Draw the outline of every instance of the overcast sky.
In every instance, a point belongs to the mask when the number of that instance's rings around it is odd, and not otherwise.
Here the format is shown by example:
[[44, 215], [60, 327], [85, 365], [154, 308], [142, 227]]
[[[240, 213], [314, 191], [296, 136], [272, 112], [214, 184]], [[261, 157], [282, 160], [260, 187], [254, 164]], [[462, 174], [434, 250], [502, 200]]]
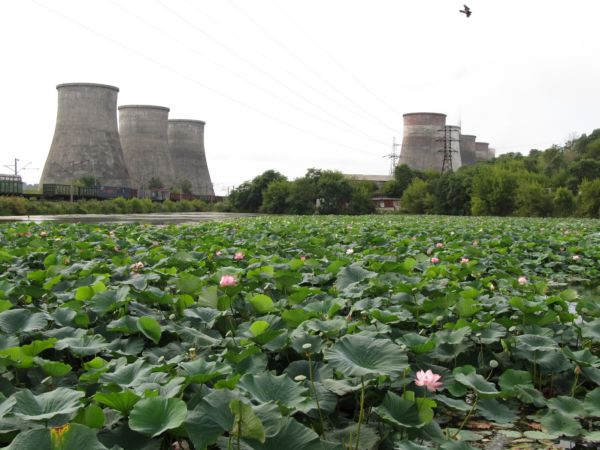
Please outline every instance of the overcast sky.
[[54, 132], [57, 102], [57, 83], [90, 82], [119, 86], [119, 104], [148, 104], [168, 106], [171, 118], [206, 120], [205, 141], [208, 166], [218, 194], [269, 169], [275, 169], [292, 179], [303, 175], [308, 168], [336, 169], [345, 173], [388, 174], [393, 137], [401, 142], [403, 113], [429, 111], [448, 114], [447, 124], [461, 124], [463, 134], [473, 134], [502, 153], [548, 147], [600, 127], [600, 40], [598, 29], [600, 0], [468, 0], [473, 15], [468, 19], [460, 12], [462, 0], [33, 0], [1, 0], [0, 5], [1, 79], [3, 88], [0, 121], [2, 130], [1, 165], [11, 164], [16, 157], [33, 169], [21, 172], [25, 182], [38, 182]]

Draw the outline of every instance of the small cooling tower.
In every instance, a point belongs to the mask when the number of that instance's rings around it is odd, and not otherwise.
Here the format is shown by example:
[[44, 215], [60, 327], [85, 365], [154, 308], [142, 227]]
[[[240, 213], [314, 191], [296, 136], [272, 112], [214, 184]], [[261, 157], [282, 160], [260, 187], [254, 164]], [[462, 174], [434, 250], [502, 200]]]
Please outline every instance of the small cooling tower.
[[446, 135], [446, 143], [447, 147], [451, 150], [452, 164], [452, 170], [455, 171], [459, 169], [462, 165], [462, 160], [460, 150], [460, 135], [461, 127], [459, 126], [445, 125]]
[[41, 177], [40, 184], [54, 183], [59, 184], [70, 184], [81, 177], [93, 177], [98, 184], [125, 187], [131, 187], [129, 174], [125, 164], [117, 126], [117, 97], [119, 89], [113, 86], [87, 83], [58, 84], [58, 105], [56, 125], [52, 144]]
[[148, 187], [151, 179], [158, 179], [166, 189], [175, 185], [174, 171], [168, 148], [168, 118], [169, 108], [159, 106], [143, 105], [125, 105], [119, 107], [119, 128], [120, 138], [126, 165], [134, 187], [139, 189]]
[[496, 154], [496, 150], [493, 148], [489, 148], [488, 151], [488, 159], [491, 160], [495, 158]]
[[460, 149], [462, 165], [465, 166], [473, 164], [476, 162], [476, 136], [472, 135], [466, 135], [460, 134]]
[[408, 165], [411, 169], [440, 171], [442, 167], [444, 142], [446, 114], [437, 113], [408, 113], [403, 115], [404, 119], [404, 129], [402, 145], [399, 161], [399, 165], [404, 164]]
[[175, 174], [177, 185], [187, 180], [192, 184], [192, 194], [214, 196], [214, 192], [207, 164], [204, 145], [204, 130], [205, 122], [196, 120], [168, 120], [168, 147]]
[[488, 161], [489, 159], [489, 144], [484, 142], [476, 142], [476, 160], [477, 162], [484, 161]]

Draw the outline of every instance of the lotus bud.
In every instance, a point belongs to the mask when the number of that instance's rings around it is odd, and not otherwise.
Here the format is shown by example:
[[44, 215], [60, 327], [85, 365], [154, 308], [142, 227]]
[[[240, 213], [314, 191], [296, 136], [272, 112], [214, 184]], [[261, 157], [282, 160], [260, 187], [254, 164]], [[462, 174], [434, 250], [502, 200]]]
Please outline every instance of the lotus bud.
[[174, 320], [176, 319], [176, 315], [173, 313], [171, 314], [170, 314], [168, 318], [170, 319], [168, 320]]
[[489, 366], [492, 368], [497, 368], [499, 364], [498, 361], [494, 360], [490, 360], [489, 362]]
[[294, 379], [296, 381], [301, 382], [306, 380], [308, 378], [304, 375], [300, 375], [302, 374], [295, 376]]
[[313, 349], [312, 348], [312, 344], [310, 343], [306, 343], [302, 345], [302, 349], [307, 350]]

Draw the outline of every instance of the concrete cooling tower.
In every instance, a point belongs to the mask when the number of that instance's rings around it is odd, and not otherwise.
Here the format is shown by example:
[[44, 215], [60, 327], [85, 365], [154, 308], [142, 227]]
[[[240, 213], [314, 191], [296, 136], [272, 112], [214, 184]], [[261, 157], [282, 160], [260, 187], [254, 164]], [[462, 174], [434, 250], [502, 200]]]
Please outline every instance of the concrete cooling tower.
[[488, 151], [488, 159], [490, 160], [495, 158], [496, 154], [496, 150], [493, 148], [489, 148]]
[[168, 142], [169, 152], [172, 161], [176, 179], [178, 184], [186, 180], [192, 184], [192, 194], [214, 196], [214, 192], [207, 164], [204, 145], [204, 130], [205, 122], [194, 120], [168, 120]]
[[143, 105], [124, 105], [119, 107], [119, 127], [120, 139], [126, 165], [134, 187], [138, 189], [149, 187], [149, 183], [152, 178], [158, 179], [166, 189], [176, 185], [173, 167], [168, 148], [168, 120], [169, 108], [159, 106]]
[[460, 126], [447, 125], [445, 128], [446, 132], [446, 144], [451, 151], [452, 165], [452, 170], [455, 171], [459, 169], [462, 165], [462, 162], [460, 150]]
[[438, 113], [408, 113], [403, 115], [404, 119], [404, 129], [402, 145], [399, 161], [399, 165], [405, 164], [413, 169], [441, 171], [443, 158], [443, 153], [439, 152], [444, 149], [444, 140], [446, 115]]
[[477, 162], [484, 161], [488, 161], [489, 159], [489, 144], [484, 142], [476, 142], [476, 160]]
[[466, 135], [460, 134], [460, 149], [462, 165], [465, 166], [473, 164], [476, 162], [476, 136], [472, 135]]
[[87, 83], [58, 84], [58, 105], [56, 125], [53, 139], [40, 181], [41, 184], [53, 183], [62, 184], [70, 184], [81, 177], [94, 177], [98, 184], [123, 187], [131, 187], [130, 177], [125, 164], [117, 126], [117, 97], [119, 89], [113, 86]]

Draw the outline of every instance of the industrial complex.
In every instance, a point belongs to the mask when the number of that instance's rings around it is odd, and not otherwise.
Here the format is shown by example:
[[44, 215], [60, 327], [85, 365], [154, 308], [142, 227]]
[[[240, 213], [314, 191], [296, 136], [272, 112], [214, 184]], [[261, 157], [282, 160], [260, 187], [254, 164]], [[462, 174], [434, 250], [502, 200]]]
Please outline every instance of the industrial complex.
[[41, 185], [57, 184], [70, 185], [81, 178], [93, 179], [94, 185], [100, 185], [133, 188], [140, 193], [154, 186], [181, 190], [183, 185], [193, 195], [214, 196], [204, 148], [204, 122], [195, 120], [168, 120], [169, 108], [149, 105], [123, 105], [118, 108], [119, 116], [117, 121], [117, 87], [90, 83], [58, 84], [58, 106], [55, 133], [40, 181]]

